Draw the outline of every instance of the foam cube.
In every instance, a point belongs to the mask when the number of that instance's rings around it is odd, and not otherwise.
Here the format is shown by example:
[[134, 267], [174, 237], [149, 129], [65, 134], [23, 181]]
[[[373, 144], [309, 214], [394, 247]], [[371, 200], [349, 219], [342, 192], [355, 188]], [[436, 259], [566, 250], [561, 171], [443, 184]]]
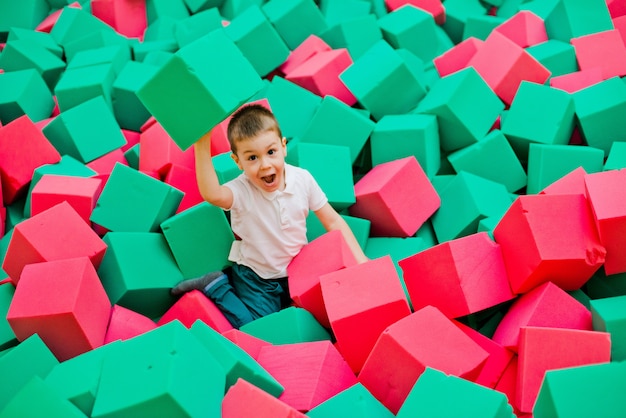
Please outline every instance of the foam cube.
[[283, 74], [287, 74], [317, 53], [325, 51], [330, 51], [331, 47], [322, 39], [319, 36], [311, 34], [297, 46], [297, 47], [290, 51], [287, 57], [278, 68]]
[[179, 213], [205, 201], [204, 200], [199, 192], [195, 170], [181, 165], [173, 164], [168, 171], [168, 172], [163, 181], [168, 184], [184, 193], [184, 195], [175, 213]]
[[[200, 38], [213, 30], [218, 29], [223, 27], [223, 19], [217, 8], [212, 8], [191, 15], [183, 19], [176, 19], [173, 23], [173, 31], [174, 39], [180, 48]], [[150, 27], [151, 30], [156, 24], [162, 29], [159, 38], [168, 39], [167, 21], [155, 21]]]
[[[56, 54], [41, 43], [33, 39], [16, 39], [7, 42], [0, 56], [0, 67], [7, 71], [15, 71], [31, 69], [35, 69], [40, 75], [50, 90], [53, 90], [66, 65], [59, 55]], [[50, 39], [51, 43], [56, 43]], [[43, 106], [42, 109], [47, 109]]]
[[[231, 245], [235, 238], [224, 213], [221, 209], [206, 202], [203, 202], [181, 213], [175, 215], [161, 223], [160, 227], [176, 262], [185, 278], [191, 278], [198, 277], [212, 271], [222, 270], [232, 263], [227, 260]], [[210, 257], [205, 256], [210, 253]]]
[[311, 418], [340, 418], [350, 414], [356, 414], [360, 417], [366, 418], [367, 417], [392, 418], [394, 415], [386, 408], [361, 384], [357, 383], [318, 405], [307, 412], [307, 416]]
[[[512, 408], [509, 404], [505, 395], [453, 375], [448, 375], [438, 370], [427, 367], [417, 380], [397, 414], [398, 418], [406, 418], [416, 416], [456, 416], [461, 415], [469, 417], [514, 417]], [[454, 397], [458, 400], [451, 402]]]
[[314, 317], [311, 313], [304, 309], [295, 306], [291, 306], [282, 310], [254, 320], [242, 326], [239, 330], [254, 337], [272, 344], [290, 344], [315, 341], [330, 340], [330, 334]]
[[84, 37], [88, 34], [92, 34], [102, 31], [106, 31], [110, 33], [115, 33], [114, 29], [81, 7], [64, 7], [58, 16], [56, 22], [50, 31], [50, 35], [59, 45], [64, 46], [74, 40]]
[[610, 334], [602, 332], [540, 327], [522, 327], [520, 332], [518, 373], [517, 378], [515, 405], [521, 412], [532, 412], [542, 381], [547, 370], [551, 370], [600, 363], [606, 363], [610, 362], [611, 344]]
[[111, 231], [142, 232], [156, 232], [162, 222], [174, 214], [182, 199], [183, 193], [173, 187], [125, 165], [116, 163], [102, 191], [90, 218], [91, 221]]
[[176, 264], [164, 238], [161, 234], [148, 232], [107, 232], [102, 240], [108, 247], [107, 251], [98, 270], [103, 285], [112, 304], [117, 304], [153, 319], [159, 317], [171, 307], [175, 300], [169, 290], [182, 280], [182, 275]]
[[605, 150], [605, 156], [609, 151], [612, 143], [617, 140], [623, 140], [623, 131], [619, 128], [621, 115], [626, 107], [626, 86], [619, 77], [613, 77], [595, 84], [572, 94], [576, 110], [576, 114], [582, 135], [587, 145]]
[[482, 178], [473, 174], [460, 171], [439, 194], [441, 199], [441, 206], [432, 217], [432, 225], [439, 242], [463, 237], [477, 232], [478, 222], [487, 217], [501, 217], [509, 207], [512, 201], [509, 193], [503, 184]]
[[158, 326], [154, 321], [147, 317], [131, 310], [118, 305], [113, 305], [111, 309], [111, 315], [105, 336], [104, 344], [109, 344], [115, 341], [128, 339], [152, 330]]
[[574, 127], [574, 102], [569, 94], [561, 90], [530, 82], [522, 81], [510, 108], [502, 122], [501, 130], [510, 142], [516, 154], [523, 161], [527, 161], [529, 144], [536, 143], [551, 145], [567, 145], [572, 135]]
[[15, 346], [18, 342], [14, 333], [9, 323], [6, 318], [6, 315], [8, 311], [15, 292], [15, 287], [8, 283], [0, 284], [0, 350], [4, 350], [11, 347]]
[[469, 61], [480, 47], [484, 41], [475, 37], [468, 37], [452, 47], [453, 48], [448, 49], [432, 60], [435, 67], [440, 77], [444, 77], [455, 72], [467, 67]]
[[405, 114], [401, 115], [386, 115], [377, 122], [370, 136], [372, 166], [414, 155], [429, 178], [433, 178], [440, 168], [439, 128], [436, 116], [423, 114]]
[[0, 120], [3, 124], [7, 124], [12, 121], [24, 115], [35, 121], [39, 121], [48, 118], [51, 114], [54, 107], [54, 101], [51, 93], [42, 77], [35, 69], [29, 68], [23, 70], [9, 71], [0, 73], [0, 88], [4, 92], [0, 101]]
[[584, 168], [580, 167], [569, 172], [540, 191], [539, 194], [579, 194], [587, 196], [587, 193], [585, 183], [585, 177], [587, 174]]
[[626, 315], [623, 306], [626, 296], [615, 296], [590, 301], [590, 306], [594, 330], [608, 332], [611, 336], [611, 361], [621, 361], [626, 359], [626, 334], [624, 334], [622, 325], [626, 319]]
[[86, 166], [92, 169], [98, 174], [94, 177], [101, 180], [104, 185], [107, 182], [113, 169], [117, 163], [127, 166], [129, 166], [128, 162], [121, 148], [117, 148], [112, 151], [86, 164]]
[[608, 155], [604, 163], [603, 171], [614, 170], [618, 170], [626, 167], [626, 143], [617, 141], [612, 144]]
[[326, 9], [326, 17], [330, 27], [320, 35], [322, 39], [334, 48], [346, 48], [353, 59], [357, 59], [363, 55], [367, 50], [377, 42], [383, 39], [381, 30], [378, 24], [377, 17], [371, 13], [358, 14], [358, 11], [353, 17], [348, 17], [347, 13], [356, 12], [356, 5], [363, 6], [363, 3], [355, 3], [333, 2], [332, 5], [339, 9], [345, 6], [350, 11], [344, 12], [337, 11], [342, 17], [338, 19], [335, 23], [328, 17], [330, 12]]
[[186, 7], [184, 1], [180, 0], [173, 1], [159, 0], [155, 0], [147, 4], [146, 11], [149, 24], [161, 17], [166, 18], [183, 19], [189, 16], [189, 11]]
[[604, 0], [591, 0], [583, 5], [574, 0], [566, 0], [559, 3], [545, 19], [545, 23], [547, 34], [550, 39], [555, 39], [570, 43], [570, 39], [598, 32], [613, 29], [611, 18], [606, 1]]
[[231, 341], [247, 353], [256, 360], [260, 351], [263, 346], [272, 344], [261, 339], [248, 334], [237, 329], [233, 328], [222, 333], [223, 336]]
[[89, 218], [99, 196], [102, 188], [102, 180], [95, 178], [57, 175], [48, 174], [41, 177], [33, 189], [31, 195], [31, 215], [34, 216], [64, 201], [68, 202], [87, 224], [90, 224]]
[[69, 155], [84, 163], [90, 162], [126, 144], [126, 141], [116, 120], [111, 110], [102, 97], [97, 96], [61, 113], [45, 126], [42, 131], [54, 147], [62, 154]]
[[323, 298], [329, 321], [341, 353], [355, 373], [359, 372], [381, 333], [389, 326], [402, 318], [408, 316], [411, 312], [394, 265], [390, 257], [386, 256], [360, 264], [347, 267], [343, 269], [321, 275], [319, 279]]
[[[433, 15], [435, 22], [439, 25], [443, 25], [446, 18], [445, 13], [445, 9], [442, 3], [437, 0], [411, 0], [410, 4]], [[407, 3], [405, 0], [386, 0], [385, 3], [386, 7], [390, 10], [395, 10], [403, 6]]]
[[594, 84], [602, 82], [604, 80], [601, 69], [596, 67], [582, 71], [577, 71], [550, 78], [549, 82], [549, 86], [563, 90], [569, 93], [574, 93], [590, 86]]
[[127, 0], [95, 0], [91, 2], [91, 10], [93, 15], [111, 26], [118, 32], [130, 38], [140, 38], [143, 34], [147, 24], [146, 3], [137, 3]]
[[[158, 72], [137, 91], [137, 95], [147, 109], [161, 124], [181, 149], [186, 150], [203, 135], [245, 102], [262, 87], [261, 79], [252, 66], [232, 40], [221, 30], [215, 30], [178, 50], [164, 65], [159, 68]], [[206, 50], [212, 51], [210, 62], [229, 62], [228, 66], [207, 65]]]
[[157, 72], [158, 67], [145, 63], [134, 61], [127, 61], [117, 75], [112, 85], [111, 93], [113, 112], [121, 128], [138, 131], [151, 115], [137, 96], [137, 91]]
[[551, 74], [549, 82], [551, 86], [554, 78], [573, 73], [579, 70], [574, 47], [570, 43], [566, 43], [555, 39], [550, 39], [543, 42], [527, 47], [526, 51], [530, 54], [545, 67], [549, 70]]
[[67, 69], [63, 73], [55, 86], [54, 92], [59, 108], [62, 112], [68, 110], [96, 97], [102, 97], [107, 107], [112, 110], [111, 94], [112, 86], [116, 76], [115, 67], [110, 61], [96, 65], [80, 66]]
[[535, 194], [572, 171], [581, 168], [587, 173], [593, 173], [602, 171], [604, 164], [604, 151], [593, 147], [575, 147], [567, 145], [552, 145], [536, 143], [531, 143], [529, 146], [528, 163], [527, 170], [528, 175], [527, 194]]
[[251, 383], [243, 379], [238, 379], [236, 383], [230, 387], [224, 396], [222, 403], [221, 417], [226, 418], [234, 418], [253, 415], [259, 418], [302, 418], [307, 417], [303, 413], [273, 396]]
[[548, 38], [544, 22], [540, 17], [528, 10], [521, 10], [494, 29], [494, 31], [498, 32], [510, 39], [518, 45], [523, 48], [542, 43], [548, 41]]
[[17, 26], [34, 29], [39, 22], [44, 19], [50, 10], [50, 6], [47, 1], [35, 0], [26, 1], [20, 8], [11, 3], [3, 4], [0, 10], [0, 31], [4, 36], [11, 26]]
[[548, 327], [592, 331], [592, 316], [590, 311], [582, 304], [569, 294], [551, 282], [546, 282], [525, 293], [515, 300], [505, 313], [494, 332], [493, 341], [512, 351], [517, 353], [519, 336], [521, 328], [526, 326], [537, 327]]
[[406, 237], [414, 235], [417, 231], [440, 206], [441, 202], [440, 197], [415, 157], [407, 157], [378, 165], [364, 175], [355, 185], [355, 191], [356, 203], [349, 208], [350, 215], [371, 220], [371, 236], [385, 236]]
[[[545, 282], [551, 281], [565, 290], [577, 290], [604, 264], [607, 251], [599, 238], [587, 199], [581, 195], [545, 195], [525, 195], [517, 197], [493, 231], [494, 240], [500, 244], [509, 281], [514, 293], [524, 293]], [[572, 216], [562, 216], [567, 212]]]
[[[437, 116], [441, 148], [445, 151], [452, 151], [475, 143], [485, 136], [504, 108], [503, 104], [480, 76], [475, 69], [470, 67], [451, 74], [438, 80], [431, 88], [426, 96], [417, 106], [416, 112]], [[475, 100], [480, 100], [482, 104], [480, 113], [475, 105]]]
[[34, 170], [45, 164], [53, 164], [59, 162], [61, 158], [59, 153], [46, 138], [29, 117], [24, 115], [7, 124], [0, 126], [0, 174], [2, 186], [2, 196], [4, 204], [9, 205], [24, 196], [31, 180]]
[[[277, 380], [286, 390], [277, 398], [290, 406], [302, 412], [309, 410], [353, 385], [357, 383], [356, 377], [345, 360], [330, 341], [315, 341], [299, 343], [266, 346], [261, 349], [258, 359], [259, 364]], [[284, 367], [287, 363], [291, 367]]]
[[393, 413], [397, 414], [418, 379], [428, 366], [446, 373], [470, 380], [476, 378], [489, 354], [458, 328], [435, 307], [430, 306], [418, 310], [388, 327], [380, 336], [358, 376], [359, 382]]
[[606, 249], [606, 258], [604, 262], [604, 270], [608, 275], [626, 272], [626, 263], [623, 254], [623, 232], [626, 224], [623, 212], [625, 197], [618, 185], [622, 184], [623, 179], [626, 175], [626, 171], [620, 170], [612, 170], [603, 172], [588, 174], [583, 178], [592, 211], [595, 225], [599, 234], [601, 243]]
[[429, 305], [436, 307], [449, 318], [456, 318], [474, 313], [513, 299], [514, 295], [510, 289], [500, 246], [492, 241], [485, 231], [438, 244], [397, 262], [403, 270], [403, 275], [414, 309], [418, 310]]
[[93, 418], [118, 415], [219, 416], [222, 396], [224, 392], [225, 376], [221, 366], [199, 340], [190, 333], [188, 329], [178, 322], [174, 321], [134, 338], [120, 343], [116, 350], [110, 350], [105, 353], [102, 365], [102, 372], [92, 414]]
[[290, 296], [296, 305], [309, 311], [319, 323], [326, 327], [330, 326], [322, 294], [320, 279], [322, 275], [348, 267], [356, 264], [356, 260], [340, 231], [330, 231], [308, 243], [291, 261], [287, 268]]
[[195, 170], [194, 149], [192, 148], [182, 151], [176, 144], [160, 123], [156, 122], [140, 133], [140, 141], [139, 170], [146, 173], [157, 172], [162, 179], [166, 176], [172, 164], [177, 164]]
[[284, 0], [271, 0], [262, 5], [262, 10], [268, 19], [285, 42], [289, 50], [293, 50], [312, 34], [317, 36], [327, 28], [327, 24], [322, 13], [313, 0], [298, 0], [294, 1]]
[[[70, 205], [64, 201], [16, 225], [10, 239], [2, 265], [2, 269], [10, 276], [13, 283], [17, 285], [24, 267], [29, 264], [60, 260], [85, 256], [89, 258], [94, 267], [98, 268], [104, 256], [107, 246]], [[61, 241], [64, 245], [58, 245]]]
[[[550, 73], [545, 67], [521, 47], [502, 34], [494, 31], [487, 38], [484, 43], [467, 64], [474, 68], [502, 101], [507, 105], [511, 104], [521, 82], [526, 81], [542, 84], [548, 80]], [[498, 65], [493, 65], [494, 61]]]
[[370, 112], [374, 120], [380, 120], [385, 114], [397, 114], [406, 113], [414, 108], [427, 93], [422, 80], [418, 79], [400, 53], [385, 41], [381, 40], [374, 44], [357, 59], [351, 66], [341, 73], [339, 77], [364, 108]]
[[208, 297], [198, 290], [186, 293], [169, 308], [157, 322], [158, 326], [165, 324], [174, 320], [178, 320], [189, 329], [198, 320], [200, 320], [219, 332], [224, 332], [232, 328], [232, 326], [220, 310]]

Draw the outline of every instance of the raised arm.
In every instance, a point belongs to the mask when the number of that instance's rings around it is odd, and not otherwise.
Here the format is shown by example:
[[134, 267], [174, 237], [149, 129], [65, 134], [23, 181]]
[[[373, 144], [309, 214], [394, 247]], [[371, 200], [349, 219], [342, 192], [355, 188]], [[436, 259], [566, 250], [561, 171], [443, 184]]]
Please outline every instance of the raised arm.
[[340, 230], [342, 233], [346, 242], [354, 255], [358, 263], [362, 263], [369, 260], [364, 253], [353, 232], [343, 217], [342, 218], [328, 202], [322, 208], [315, 212], [316, 215], [326, 230], [327, 231], [336, 230]]
[[212, 160], [211, 151], [211, 132], [209, 131], [198, 140], [194, 145], [197, 184], [201, 195], [205, 200], [213, 205], [224, 209], [228, 209], [232, 206], [233, 198], [232, 191], [227, 187], [220, 185]]

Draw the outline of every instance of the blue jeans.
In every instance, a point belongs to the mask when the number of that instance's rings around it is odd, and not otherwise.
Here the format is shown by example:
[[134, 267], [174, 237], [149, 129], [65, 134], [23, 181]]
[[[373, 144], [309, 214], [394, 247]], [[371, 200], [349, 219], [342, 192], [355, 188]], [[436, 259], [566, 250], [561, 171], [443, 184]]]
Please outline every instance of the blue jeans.
[[235, 264], [224, 271], [229, 280], [221, 280], [209, 289], [205, 293], [218, 307], [233, 326], [238, 329], [245, 324], [259, 318], [278, 311], [290, 304], [290, 299], [287, 278], [271, 279], [264, 279], [258, 276], [253, 270], [246, 266]]

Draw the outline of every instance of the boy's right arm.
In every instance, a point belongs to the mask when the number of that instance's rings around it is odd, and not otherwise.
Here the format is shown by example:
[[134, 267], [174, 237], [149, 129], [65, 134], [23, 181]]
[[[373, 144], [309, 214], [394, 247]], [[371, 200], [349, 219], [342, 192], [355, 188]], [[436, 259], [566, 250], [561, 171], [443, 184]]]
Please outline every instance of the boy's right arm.
[[233, 195], [231, 189], [220, 184], [212, 161], [211, 150], [211, 130], [200, 138], [194, 145], [197, 184], [201, 195], [205, 200], [213, 205], [229, 210], [233, 202]]

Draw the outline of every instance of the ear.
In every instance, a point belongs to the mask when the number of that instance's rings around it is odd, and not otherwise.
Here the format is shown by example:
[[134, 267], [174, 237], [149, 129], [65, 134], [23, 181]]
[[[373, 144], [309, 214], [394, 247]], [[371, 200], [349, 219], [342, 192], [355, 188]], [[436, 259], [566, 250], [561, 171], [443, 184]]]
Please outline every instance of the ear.
[[243, 170], [241, 163], [239, 159], [235, 153], [231, 153], [231, 157], [236, 164], [240, 170]]
[[286, 137], [283, 137], [281, 143], [282, 146], [284, 151], [284, 156], [287, 156], [287, 142]]

